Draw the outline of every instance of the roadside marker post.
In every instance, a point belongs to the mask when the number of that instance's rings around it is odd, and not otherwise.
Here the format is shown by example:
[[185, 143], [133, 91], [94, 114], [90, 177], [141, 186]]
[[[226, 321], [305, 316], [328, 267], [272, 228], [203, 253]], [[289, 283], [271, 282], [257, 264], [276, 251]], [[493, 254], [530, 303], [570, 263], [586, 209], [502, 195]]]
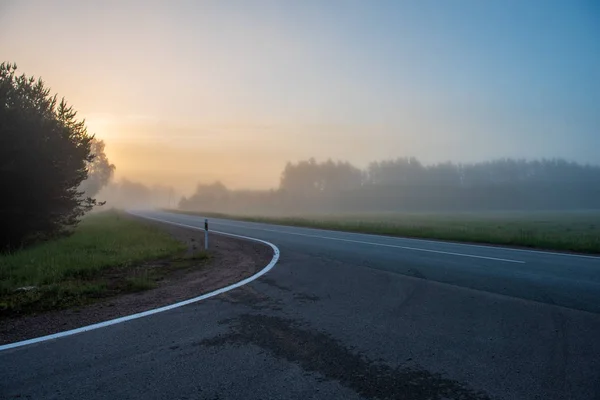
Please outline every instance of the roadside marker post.
[[208, 250], [208, 219], [205, 219], [204, 225], [205, 235], [205, 250]]

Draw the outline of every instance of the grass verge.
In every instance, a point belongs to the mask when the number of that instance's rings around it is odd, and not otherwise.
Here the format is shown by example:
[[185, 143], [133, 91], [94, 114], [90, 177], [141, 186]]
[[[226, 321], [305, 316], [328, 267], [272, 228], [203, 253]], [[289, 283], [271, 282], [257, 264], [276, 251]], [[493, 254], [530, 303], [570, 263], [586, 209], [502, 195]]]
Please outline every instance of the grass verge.
[[116, 211], [107, 211], [86, 217], [71, 236], [48, 242], [10, 254], [0, 255], [0, 316], [4, 317], [87, 304], [97, 299], [128, 292], [134, 292], [153, 288], [166, 274], [175, 269], [187, 268], [208, 256], [204, 253], [198, 253], [191, 257], [183, 256], [187, 246], [157, 227], [147, 224]]
[[528, 212], [500, 212], [444, 214], [393, 213], [348, 214], [288, 217], [249, 216], [181, 211], [177, 210], [165, 210], [169, 211], [218, 218], [226, 218], [283, 225], [316, 228], [352, 232], [464, 242], [500, 245], [585, 253], [600, 254], [600, 211]]

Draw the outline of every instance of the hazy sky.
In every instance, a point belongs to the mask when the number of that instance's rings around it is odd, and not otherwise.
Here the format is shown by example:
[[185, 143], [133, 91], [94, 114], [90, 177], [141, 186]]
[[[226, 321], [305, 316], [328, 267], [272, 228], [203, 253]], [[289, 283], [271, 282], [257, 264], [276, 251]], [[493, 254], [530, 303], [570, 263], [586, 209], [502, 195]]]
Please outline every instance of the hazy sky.
[[168, 183], [185, 190], [200, 182], [218, 178], [232, 187], [275, 187], [286, 160], [343, 158], [363, 167], [370, 160], [411, 155], [426, 161], [474, 161], [499, 157], [559, 157], [600, 164], [600, 5], [598, 1], [509, 0], [279, 1], [0, 1], [0, 57], [17, 63], [21, 72], [41, 77], [87, 118], [89, 129], [107, 142], [107, 154], [117, 166], [118, 175], [150, 183]]

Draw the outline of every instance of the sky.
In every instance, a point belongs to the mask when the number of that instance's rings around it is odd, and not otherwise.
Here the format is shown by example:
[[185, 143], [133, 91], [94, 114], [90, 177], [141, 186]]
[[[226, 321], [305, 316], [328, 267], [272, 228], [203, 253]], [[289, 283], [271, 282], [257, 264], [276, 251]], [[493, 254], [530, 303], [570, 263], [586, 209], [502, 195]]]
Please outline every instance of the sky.
[[347, 160], [362, 168], [371, 161], [412, 155], [427, 163], [447, 161], [473, 162], [503, 157], [530, 158], [557, 157], [600, 165], [600, 3], [595, 0], [480, 0], [358, 1], [319, 0], [111, 1], [0, 0], [0, 61], [16, 62], [21, 72], [43, 78], [52, 91], [66, 98], [86, 121], [90, 132], [106, 142], [108, 158], [117, 166], [117, 179], [125, 177], [145, 183], [171, 185], [185, 193], [199, 183], [219, 179], [231, 188], [275, 188], [286, 162], [310, 158]]

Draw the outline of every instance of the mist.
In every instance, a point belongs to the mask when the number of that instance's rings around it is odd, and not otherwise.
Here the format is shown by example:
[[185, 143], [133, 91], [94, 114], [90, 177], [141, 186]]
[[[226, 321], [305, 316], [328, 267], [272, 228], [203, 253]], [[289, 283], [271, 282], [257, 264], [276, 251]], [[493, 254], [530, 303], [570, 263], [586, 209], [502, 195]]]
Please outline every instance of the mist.
[[557, 159], [532, 161], [505, 159], [479, 163], [465, 164], [446, 163], [430, 165], [424, 165], [414, 158], [400, 158], [371, 163], [364, 171], [347, 162], [318, 162], [313, 159], [296, 163], [288, 163], [282, 173], [280, 185], [272, 190], [231, 190], [221, 183], [199, 184], [191, 196], [183, 197], [178, 204], [179, 209], [186, 211], [213, 212], [242, 215], [295, 216], [320, 214], [386, 212], [436, 212], [547, 211], [600, 209], [600, 167], [580, 164]]
[[[147, 186], [141, 183], [132, 181], [125, 179], [111, 182], [107, 185], [97, 194], [97, 198], [104, 202], [104, 208], [135, 209], [171, 208], [176, 206], [180, 195], [171, 187], [155, 185], [151, 186]], [[95, 210], [102, 210], [102, 207]]]
[[[580, 183], [579, 174], [588, 176], [600, 162], [597, 146], [600, 126], [600, 36], [597, 6], [589, 2], [463, 2], [459, 4], [394, 2], [257, 2], [252, 5], [235, 1], [179, 2], [175, 4], [136, 1], [92, 3], [76, 1], [5, 1], [0, 4], [0, 49], [26, 73], [41, 77], [76, 108], [91, 133], [106, 144], [106, 157], [116, 168], [111, 182], [98, 197], [120, 206], [176, 207], [185, 195], [184, 207], [229, 210], [233, 212], [280, 212], [376, 209], [542, 208], [595, 207], [594, 183]], [[297, 163], [314, 157], [318, 166], [330, 159], [349, 163], [360, 179], [315, 193], [293, 192], [281, 183], [288, 162]], [[373, 163], [387, 165], [404, 156], [414, 157], [424, 172], [405, 178], [413, 169], [394, 169], [393, 178], [378, 180]], [[565, 160], [573, 188], [533, 166], [546, 160]], [[216, 206], [197, 200], [216, 182], [223, 184], [228, 202]], [[503, 160], [512, 160], [518, 177], [498, 178]], [[484, 184], [463, 175], [487, 168], [493, 176]], [[494, 188], [503, 201], [488, 200], [486, 185]], [[548, 202], [533, 200], [536, 192]], [[447, 173], [447, 180], [431, 176]]]

